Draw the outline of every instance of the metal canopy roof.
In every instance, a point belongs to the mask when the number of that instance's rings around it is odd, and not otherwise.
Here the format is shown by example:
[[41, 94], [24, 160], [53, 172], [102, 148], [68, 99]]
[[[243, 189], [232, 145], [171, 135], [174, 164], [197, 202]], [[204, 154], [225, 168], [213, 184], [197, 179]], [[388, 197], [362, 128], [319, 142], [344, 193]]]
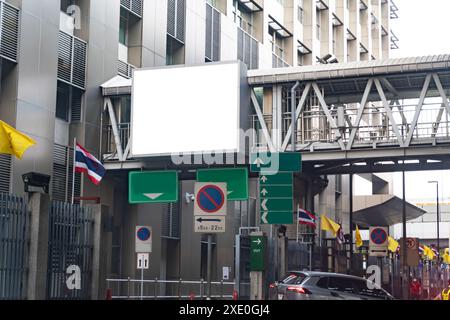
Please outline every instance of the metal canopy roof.
[[[262, 70], [248, 70], [248, 79], [250, 86], [256, 87], [260, 86], [283, 85], [291, 85], [297, 81], [304, 82], [316, 81], [325, 90], [324, 95], [328, 103], [348, 103], [357, 102], [364, 92], [368, 79], [374, 77], [384, 78], [383, 85], [388, 93], [388, 98], [396, 98], [400, 99], [417, 98], [417, 91], [421, 92], [427, 73], [433, 72], [438, 73], [444, 88], [450, 88], [450, 55], [441, 55], [437, 56], [431, 56], [370, 61], [296, 67]], [[368, 101], [380, 100], [375, 87], [373, 89]], [[432, 83], [429, 92], [431, 96], [437, 95], [434, 83]]]
[[[354, 222], [362, 228], [368, 228], [371, 226], [391, 226], [402, 222], [402, 214], [403, 200], [393, 195], [374, 195], [372, 196], [354, 196]], [[408, 221], [416, 219], [422, 216], [426, 211], [408, 202], [406, 204], [406, 217]]]
[[100, 86], [102, 89], [103, 95], [104, 97], [111, 96], [123, 95], [127, 95], [131, 94], [132, 80], [130, 79], [125, 78], [119, 75], [117, 75]]

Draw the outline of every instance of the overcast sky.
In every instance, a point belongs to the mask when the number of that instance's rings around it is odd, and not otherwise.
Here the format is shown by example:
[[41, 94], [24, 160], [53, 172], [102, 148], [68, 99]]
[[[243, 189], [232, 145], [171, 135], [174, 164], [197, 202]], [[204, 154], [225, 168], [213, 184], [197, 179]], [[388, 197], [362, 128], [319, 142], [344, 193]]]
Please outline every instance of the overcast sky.
[[[399, 19], [392, 20], [392, 30], [400, 40], [399, 44], [400, 49], [392, 51], [392, 57], [409, 57], [442, 54], [450, 54], [450, 0], [394, 0], [399, 9]], [[413, 203], [420, 202], [435, 202], [436, 196], [436, 186], [427, 183], [431, 180], [435, 180], [439, 181], [440, 193], [440, 201], [450, 202], [450, 171], [440, 172], [426, 172], [406, 173], [406, 187], [407, 199]], [[397, 196], [402, 197], [402, 173], [396, 173], [394, 180], [394, 192]], [[361, 181], [366, 187], [361, 188], [358, 193], [366, 194], [370, 194], [367, 184]]]

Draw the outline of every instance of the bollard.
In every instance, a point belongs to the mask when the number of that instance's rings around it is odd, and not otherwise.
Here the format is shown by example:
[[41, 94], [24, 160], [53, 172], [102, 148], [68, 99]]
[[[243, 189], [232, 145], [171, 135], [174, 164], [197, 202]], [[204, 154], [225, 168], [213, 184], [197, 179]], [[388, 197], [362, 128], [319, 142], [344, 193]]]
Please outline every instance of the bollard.
[[200, 299], [203, 300], [203, 287], [204, 279], [201, 279], [200, 288]]
[[192, 301], [196, 300], [195, 299], [195, 295], [196, 294], [192, 293], [189, 295], [189, 299]]
[[106, 290], [106, 300], [112, 300], [112, 288], [111, 290], [110, 288]]
[[238, 296], [238, 292], [235, 290], [234, 289], [233, 295], [233, 299], [234, 301], [238, 301], [239, 300]]
[[129, 276], [128, 278], [128, 283], [127, 281], [128, 289], [127, 287], [128, 300], [130, 300], [130, 282], [131, 278]]

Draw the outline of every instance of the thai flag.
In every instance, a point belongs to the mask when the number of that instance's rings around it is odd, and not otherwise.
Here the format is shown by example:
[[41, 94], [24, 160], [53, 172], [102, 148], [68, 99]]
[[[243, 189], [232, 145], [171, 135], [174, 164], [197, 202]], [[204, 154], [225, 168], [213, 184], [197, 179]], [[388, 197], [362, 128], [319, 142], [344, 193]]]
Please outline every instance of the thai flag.
[[419, 254], [422, 256], [424, 253], [424, 249], [422, 245], [420, 245], [419, 248]]
[[299, 209], [298, 216], [298, 223], [301, 224], [311, 226], [312, 228], [316, 228], [316, 216], [306, 210], [302, 209]]
[[100, 161], [91, 154], [85, 150], [82, 146], [77, 143], [76, 145], [75, 158], [75, 171], [78, 173], [83, 173], [87, 174], [89, 178], [95, 185], [99, 185], [102, 179], [106, 173], [106, 170]]

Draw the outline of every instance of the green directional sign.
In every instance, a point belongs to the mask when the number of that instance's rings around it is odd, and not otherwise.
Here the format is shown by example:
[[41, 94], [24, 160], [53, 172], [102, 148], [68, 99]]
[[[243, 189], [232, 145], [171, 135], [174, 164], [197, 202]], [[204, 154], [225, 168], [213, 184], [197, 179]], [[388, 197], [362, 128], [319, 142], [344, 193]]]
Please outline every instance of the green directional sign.
[[151, 171], [147, 172], [130, 172], [129, 177], [129, 204], [156, 203], [170, 203], [178, 201], [179, 190], [178, 175], [177, 171], [162, 171], [154, 172]]
[[293, 213], [294, 209], [293, 204], [293, 173], [280, 173], [272, 175], [261, 173], [260, 180], [260, 201], [261, 223], [264, 224], [294, 224]]
[[249, 196], [248, 179], [248, 168], [232, 168], [230, 169], [201, 169], [197, 171], [197, 182], [227, 183], [228, 201], [244, 201], [248, 200]]
[[265, 212], [282, 211], [288, 211], [293, 212], [293, 199], [291, 194], [291, 198], [282, 199], [280, 198], [263, 198], [261, 201], [261, 210]]
[[288, 185], [292, 186], [293, 184], [293, 174], [291, 173], [285, 172], [287, 173], [280, 173], [272, 175], [267, 175], [261, 174], [260, 179], [260, 185], [264, 186], [277, 185]]
[[251, 236], [250, 239], [251, 242], [250, 247], [251, 254], [250, 261], [250, 270], [254, 272], [261, 272], [265, 270], [265, 256], [266, 242], [266, 238], [263, 236]]
[[261, 172], [302, 172], [302, 157], [300, 153], [256, 153], [251, 155], [250, 163], [251, 165], [251, 171], [256, 173]]
[[262, 224], [281, 225], [288, 225], [293, 224], [294, 220], [292, 211], [280, 211], [278, 212], [262, 212], [261, 221]]
[[261, 197], [274, 198], [274, 197], [279, 198], [285, 197], [287, 195], [292, 195], [293, 193], [293, 185], [287, 186], [282, 185], [278, 186], [273, 185], [271, 186], [266, 186], [261, 187], [261, 189], [260, 193]]

